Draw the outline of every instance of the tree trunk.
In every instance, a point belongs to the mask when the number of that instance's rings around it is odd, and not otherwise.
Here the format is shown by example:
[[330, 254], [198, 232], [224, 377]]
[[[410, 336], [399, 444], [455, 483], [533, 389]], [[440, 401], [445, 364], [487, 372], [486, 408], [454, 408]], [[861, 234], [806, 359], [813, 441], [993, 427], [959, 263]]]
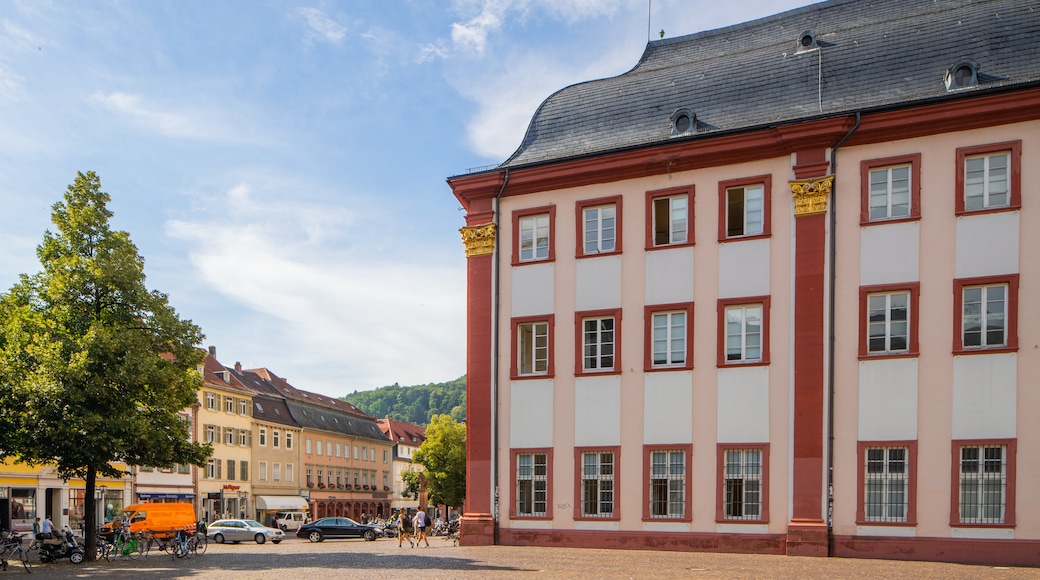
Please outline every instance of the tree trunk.
[[97, 530], [97, 500], [95, 499], [96, 479], [96, 471], [94, 467], [89, 467], [87, 473], [85, 480], [84, 501], [84, 542], [85, 560], [92, 561], [96, 560]]

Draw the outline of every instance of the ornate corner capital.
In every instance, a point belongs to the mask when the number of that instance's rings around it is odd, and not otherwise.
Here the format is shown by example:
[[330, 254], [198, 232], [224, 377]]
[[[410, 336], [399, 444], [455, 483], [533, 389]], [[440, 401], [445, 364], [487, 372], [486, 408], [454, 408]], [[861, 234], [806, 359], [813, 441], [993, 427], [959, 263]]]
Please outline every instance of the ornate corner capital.
[[812, 215], [827, 212], [827, 199], [831, 192], [834, 179], [833, 174], [823, 177], [801, 180], [789, 181], [795, 204], [795, 216]]
[[467, 258], [477, 256], [490, 255], [494, 252], [496, 232], [494, 222], [475, 226], [466, 226], [459, 229], [465, 248]]

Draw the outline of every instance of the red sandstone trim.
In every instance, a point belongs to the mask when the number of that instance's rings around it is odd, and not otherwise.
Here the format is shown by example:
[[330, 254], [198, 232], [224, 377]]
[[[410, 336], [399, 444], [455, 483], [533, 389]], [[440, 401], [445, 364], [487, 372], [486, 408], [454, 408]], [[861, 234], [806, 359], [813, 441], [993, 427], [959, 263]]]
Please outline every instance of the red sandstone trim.
[[[913, 358], [919, 356], [919, 308], [920, 282], [913, 282], [904, 284], [892, 284], [861, 286], [859, 296], [859, 360], [875, 360], [895, 358]], [[909, 311], [908, 319], [909, 331], [907, 352], [897, 353], [868, 353], [868, 335], [869, 331], [868, 310], [868, 298], [870, 294], [887, 293], [901, 291], [909, 292]]]
[[[650, 305], [644, 306], [644, 372], [655, 372], [685, 370], [693, 369], [694, 307], [694, 302], [685, 302], [672, 304]], [[685, 364], [653, 367], [653, 325], [653, 314], [658, 313], [680, 311], [686, 311], [686, 334], [685, 341], [686, 345]]]
[[[722, 368], [730, 368], [746, 366], [765, 366], [770, 364], [770, 296], [765, 296], [719, 299], [717, 309], [717, 367]], [[726, 360], [726, 319], [725, 314], [726, 308], [730, 306], [748, 305], [761, 304], [763, 309], [762, 330], [762, 357], [760, 361], [750, 362], [744, 362], [740, 361], [730, 362]]]
[[[510, 501], [508, 512], [510, 519], [531, 520], [553, 520], [553, 477], [554, 473], [553, 454], [553, 448], [517, 448], [509, 450], [510, 458], [510, 477], [506, 485], [511, 486], [509, 493]], [[544, 516], [517, 515], [517, 454], [537, 454], [541, 453], [546, 454], [546, 464], [547, 468], [546, 479], [546, 512]]]
[[783, 555], [786, 549], [786, 535], [780, 534], [689, 533], [639, 531], [563, 530], [559, 529], [545, 530], [520, 529], [500, 527], [500, 544], [515, 546], [546, 546], [580, 548], [656, 550], [671, 551], [688, 551], [722, 553], [764, 554]]
[[[1013, 528], [1016, 524], [1016, 511], [1017, 439], [965, 439], [951, 441], [951, 478], [950, 499], [951, 503], [950, 520], [950, 526], [960, 528]], [[1005, 445], [1007, 450], [1006, 467], [1005, 510], [1004, 524], [990, 524], [964, 523], [960, 522], [959, 506], [960, 488], [960, 448], [968, 446], [981, 446], [983, 445], [992, 446]]]
[[[643, 507], [642, 518], [643, 522], [692, 522], [692, 444], [656, 444], [643, 446], [643, 460], [642, 503]], [[685, 501], [683, 518], [658, 517], [652, 517], [650, 511], [650, 504], [651, 452], [658, 451], [676, 451], [676, 450], [685, 452]], [[639, 532], [644, 535], [647, 532]]]
[[[592, 376], [616, 374], [620, 374], [622, 367], [621, 360], [622, 348], [622, 308], [600, 310], [575, 312], [575, 342], [574, 346], [575, 376]], [[612, 369], [602, 369], [584, 370], [583, 365], [583, 319], [590, 318], [602, 318], [610, 316], [614, 318], [614, 365]]]
[[[864, 526], [917, 526], [916, 514], [917, 500], [917, 440], [905, 440], [903, 441], [857, 441], [857, 456], [858, 460], [857, 477], [857, 501], [856, 524]], [[907, 462], [908, 476], [907, 487], [907, 514], [905, 522], [867, 521], [865, 513], [865, 475], [866, 449], [877, 447], [907, 447]]]
[[[601, 447], [574, 447], [574, 496], [573, 518], [577, 521], [617, 521], [621, 519], [621, 508], [622, 502], [620, 469], [621, 461], [621, 446], [605, 446]], [[614, 462], [613, 485], [614, 503], [614, 513], [608, 517], [585, 516], [582, 512], [583, 495], [582, 490], [582, 453], [602, 453], [609, 452], [613, 454]]]
[[[510, 367], [510, 380], [526, 380], [552, 378], [555, 374], [554, 360], [555, 318], [555, 314], [511, 318]], [[547, 341], [548, 345], [547, 372], [543, 374], [536, 374], [520, 375], [518, 367], [518, 326], [522, 323], [547, 321], [548, 331]]]
[[[745, 524], [769, 524], [769, 489], [770, 443], [718, 443], [716, 453], [716, 523]], [[756, 520], [726, 518], [724, 501], [725, 485], [725, 451], [738, 449], [753, 449], [761, 450], [762, 457], [761, 518]]]
[[[694, 233], [695, 215], [694, 197], [695, 187], [692, 183], [692, 185], [651, 191], [646, 192], [645, 215], [645, 249], [649, 251], [674, 248], [694, 245], [695, 239]], [[654, 244], [653, 201], [657, 198], [678, 196], [685, 195], [687, 199], [687, 242], [657, 245]]]
[[[990, 354], [1006, 352], [1016, 352], [1019, 346], [1018, 335], [1019, 287], [1019, 274], [1014, 274], [999, 276], [990, 276], [954, 279], [953, 346], [953, 353], [957, 355], [984, 354]], [[966, 349], [963, 344], [963, 291], [965, 287], [997, 284], [1007, 284], [1008, 289], [1007, 298], [1007, 311], [1005, 317], [1007, 337], [1007, 345], [1003, 347], [985, 348], [972, 347]]]
[[[1020, 140], [960, 148], [956, 150], [956, 173], [955, 201], [956, 215], [974, 215], [982, 213], [992, 213], [1017, 210], [1021, 208], [1021, 154], [1022, 144]], [[1009, 200], [1009, 206], [978, 210], [966, 210], [964, 197], [965, 159], [971, 156], [998, 153], [1003, 151], [1010, 151]]]
[[[771, 236], [771, 213], [772, 175], [760, 175], [751, 177], [720, 181], [718, 185], [719, 201], [719, 210], [718, 239], [719, 243], [735, 242], [753, 239], [767, 238]], [[735, 237], [727, 237], [727, 189], [763, 184], [763, 233], [755, 235], [747, 235]]]
[[[860, 167], [861, 187], [861, 204], [860, 221], [862, 226], [895, 223], [920, 220], [921, 214], [921, 153], [861, 161]], [[910, 165], [910, 215], [906, 217], [871, 220], [869, 211], [870, 183], [869, 179], [871, 170], [901, 165]]]
[[[534, 264], [538, 264], [555, 261], [556, 238], [555, 227], [556, 209], [555, 205], [536, 207], [513, 211], [511, 222], [512, 227], [511, 238], [512, 247], [511, 262], [512, 266], [520, 266]], [[549, 240], [548, 255], [546, 259], [524, 261], [520, 262], [520, 218], [539, 215], [548, 213], [549, 221]]]
[[[622, 195], [577, 201], [575, 216], [576, 222], [576, 258], [587, 258], [620, 254], [623, 248], [623, 216]], [[585, 253], [584, 248], [584, 210], [590, 207], [615, 205], [615, 249], [609, 252]]]
[[874, 537], [835, 535], [834, 540], [834, 557], [949, 562], [967, 564], [984, 564], [1008, 566], [1040, 566], [1040, 540], [994, 539], [974, 539], [939, 537]]

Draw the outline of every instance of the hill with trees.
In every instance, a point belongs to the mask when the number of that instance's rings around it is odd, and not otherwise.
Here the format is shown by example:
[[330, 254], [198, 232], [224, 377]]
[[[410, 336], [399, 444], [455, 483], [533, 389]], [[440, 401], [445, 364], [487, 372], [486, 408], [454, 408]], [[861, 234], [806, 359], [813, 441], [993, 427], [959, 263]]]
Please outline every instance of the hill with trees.
[[403, 387], [396, 383], [368, 391], [356, 391], [341, 398], [377, 418], [390, 418], [425, 426], [430, 422], [432, 417], [439, 414], [449, 415], [458, 422], [465, 422], [466, 400], [465, 396], [466, 376], [464, 375], [457, 379], [443, 383], [433, 383]]

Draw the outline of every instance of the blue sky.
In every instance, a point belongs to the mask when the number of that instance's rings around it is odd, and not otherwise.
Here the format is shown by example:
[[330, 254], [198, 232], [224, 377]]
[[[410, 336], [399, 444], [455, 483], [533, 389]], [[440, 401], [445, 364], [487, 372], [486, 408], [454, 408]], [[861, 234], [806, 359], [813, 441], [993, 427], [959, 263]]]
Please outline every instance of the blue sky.
[[807, 0], [654, 0], [649, 11], [647, 0], [383, 0], [342, 2], [234, 1], [92, 1], [0, 0], [0, 289], [6, 292], [21, 274], [40, 270], [34, 251], [50, 224], [50, 211], [79, 171], [96, 171], [110, 196], [114, 227], [128, 231], [145, 260], [148, 287], [166, 292], [180, 315], [199, 324], [223, 364], [268, 368], [300, 388], [336, 396], [395, 383], [405, 385], [446, 381], [465, 374], [465, 257], [458, 232], [465, 218], [444, 179], [473, 167], [501, 163], [519, 144], [533, 112], [544, 98], [569, 84], [621, 74], [637, 64], [650, 31], [672, 37], [742, 22], [811, 3]]

